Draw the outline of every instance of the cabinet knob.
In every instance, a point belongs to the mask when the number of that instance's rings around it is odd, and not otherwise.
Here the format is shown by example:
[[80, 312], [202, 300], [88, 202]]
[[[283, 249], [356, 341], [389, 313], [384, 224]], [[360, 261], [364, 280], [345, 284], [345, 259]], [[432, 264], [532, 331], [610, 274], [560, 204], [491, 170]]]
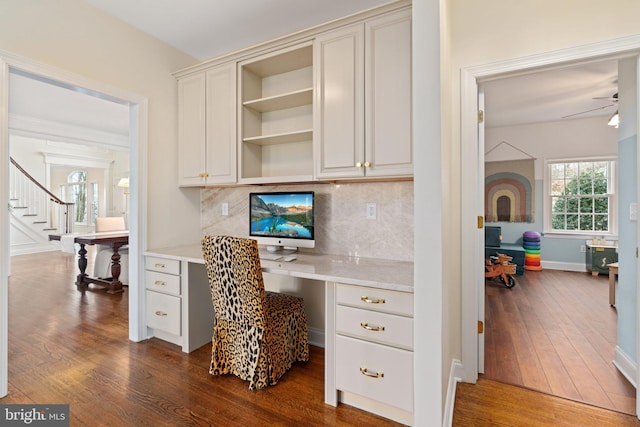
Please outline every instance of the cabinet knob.
[[356, 165], [357, 168], [361, 168], [363, 166], [362, 162], [357, 162]]
[[384, 373], [380, 372], [370, 372], [364, 367], [360, 367], [360, 371], [363, 375], [374, 378], [382, 378], [384, 377]]
[[371, 167], [371, 163], [369, 162], [365, 162], [364, 164], [365, 168], [367, 168]]

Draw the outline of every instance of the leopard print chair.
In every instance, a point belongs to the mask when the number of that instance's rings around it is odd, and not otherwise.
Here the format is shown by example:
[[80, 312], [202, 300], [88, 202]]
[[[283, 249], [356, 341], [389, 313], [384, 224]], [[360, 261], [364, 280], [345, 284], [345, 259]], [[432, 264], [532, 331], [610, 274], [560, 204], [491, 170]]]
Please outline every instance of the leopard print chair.
[[202, 248], [211, 291], [215, 316], [214, 321], [210, 375], [233, 374], [249, 382], [249, 389], [261, 389], [269, 385], [274, 385], [295, 361], [307, 361], [309, 357], [307, 322], [302, 298], [279, 293], [265, 291], [258, 250], [257, 240], [224, 236], [205, 236], [202, 240]]

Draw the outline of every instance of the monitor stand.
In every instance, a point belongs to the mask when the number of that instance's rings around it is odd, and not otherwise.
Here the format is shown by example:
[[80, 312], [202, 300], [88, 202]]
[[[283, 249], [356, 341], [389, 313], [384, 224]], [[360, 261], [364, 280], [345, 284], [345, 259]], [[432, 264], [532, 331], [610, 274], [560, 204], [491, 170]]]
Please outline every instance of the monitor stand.
[[288, 247], [268, 245], [264, 248], [265, 250], [259, 250], [260, 257], [261, 259], [270, 260], [277, 260], [281, 258], [296, 252], [298, 247]]

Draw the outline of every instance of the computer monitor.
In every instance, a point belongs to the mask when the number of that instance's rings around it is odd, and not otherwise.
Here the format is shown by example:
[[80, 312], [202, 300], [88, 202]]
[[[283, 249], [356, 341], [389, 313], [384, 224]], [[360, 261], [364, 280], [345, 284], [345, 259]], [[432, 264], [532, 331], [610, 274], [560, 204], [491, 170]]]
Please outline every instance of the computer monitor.
[[266, 245], [268, 251], [291, 251], [300, 248], [315, 248], [314, 223], [314, 208], [315, 196], [313, 191], [293, 191], [291, 192], [254, 192], [249, 195], [250, 229], [249, 233], [251, 237], [256, 239], [260, 245]]

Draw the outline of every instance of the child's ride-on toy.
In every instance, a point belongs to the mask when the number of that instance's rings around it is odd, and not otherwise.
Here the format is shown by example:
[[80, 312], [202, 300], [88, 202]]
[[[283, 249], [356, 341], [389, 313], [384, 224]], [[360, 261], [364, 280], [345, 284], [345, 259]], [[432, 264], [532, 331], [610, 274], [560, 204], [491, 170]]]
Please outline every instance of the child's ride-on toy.
[[485, 278], [498, 278], [502, 284], [508, 288], [512, 288], [516, 283], [515, 279], [513, 276], [516, 272], [516, 264], [510, 263], [512, 257], [502, 254], [497, 254], [496, 256], [492, 256], [486, 260], [485, 269]]

